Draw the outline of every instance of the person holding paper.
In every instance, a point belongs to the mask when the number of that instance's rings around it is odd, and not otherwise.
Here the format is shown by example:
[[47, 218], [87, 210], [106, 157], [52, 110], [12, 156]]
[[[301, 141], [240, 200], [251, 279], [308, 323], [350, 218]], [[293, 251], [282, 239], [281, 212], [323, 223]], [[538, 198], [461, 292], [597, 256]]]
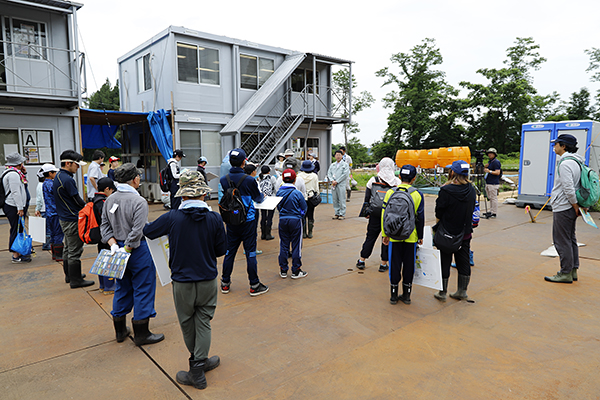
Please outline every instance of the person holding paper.
[[[98, 179], [97, 186], [98, 191], [94, 195], [92, 202], [93, 202], [93, 209], [97, 224], [101, 226], [103, 207], [106, 199], [116, 191], [115, 183], [108, 176]], [[99, 282], [99, 292], [107, 295], [114, 294], [116, 287], [116, 279], [100, 275], [98, 276]], [[104, 249], [110, 250], [110, 245], [101, 242], [97, 244], [98, 254]]]
[[[18, 233], [22, 232], [22, 228], [19, 222], [20, 217], [26, 216], [29, 204], [30, 196], [27, 187], [26, 171], [24, 165], [27, 158], [16, 152], [6, 155], [5, 169], [1, 176], [1, 183], [3, 186], [5, 198], [3, 210], [10, 224], [9, 247], [10, 250], [16, 238]], [[22, 255], [17, 252], [13, 252], [12, 259], [13, 263], [31, 262], [31, 255]]]
[[303, 179], [305, 186], [305, 191], [303, 194], [304, 198], [307, 203], [307, 211], [304, 217], [303, 226], [303, 238], [313, 238], [314, 220], [314, 213], [315, 207], [308, 200], [308, 198], [315, 195], [320, 196], [318, 177], [314, 170], [315, 166], [310, 160], [304, 160], [301, 165], [301, 167], [296, 179]]
[[133, 317], [134, 343], [138, 346], [157, 343], [164, 339], [164, 334], [153, 334], [149, 329], [149, 320], [157, 315], [155, 309], [156, 270], [146, 241], [143, 235], [143, 230], [148, 220], [149, 207], [147, 202], [137, 191], [140, 185], [142, 172], [131, 163], [125, 163], [116, 169], [115, 178], [119, 184], [116, 192], [107, 199], [103, 207], [101, 228], [102, 242], [111, 246], [111, 252], [122, 251], [131, 253], [122, 279], [117, 280], [117, 285], [114, 295], [112, 313], [117, 341], [122, 342], [127, 338], [129, 331], [126, 325], [126, 315], [133, 311]]
[[583, 158], [577, 154], [577, 139], [571, 134], [562, 134], [552, 141], [557, 158], [556, 174], [553, 188], [551, 193], [550, 204], [552, 208], [553, 217], [552, 238], [560, 259], [560, 271], [553, 276], [546, 276], [544, 281], [559, 283], [571, 283], [578, 280], [579, 256], [576, 234], [576, 225], [577, 217], [581, 214], [577, 199], [576, 192], [580, 187], [581, 169], [576, 159], [583, 163]]
[[[390, 304], [396, 304], [400, 300], [406, 304], [411, 304], [412, 283], [414, 274], [417, 244], [423, 244], [423, 234], [425, 217], [424, 210], [424, 196], [420, 191], [416, 190], [409, 194], [413, 200], [415, 211], [415, 228], [409, 237], [404, 240], [397, 240], [387, 237], [383, 229], [383, 216], [384, 210], [381, 214], [382, 238], [383, 244], [389, 245], [389, 256], [391, 293]], [[415, 181], [417, 173], [416, 168], [411, 165], [403, 165], [400, 171], [401, 184], [397, 186], [402, 190], [407, 191]], [[394, 192], [393, 190], [388, 190], [384, 199], [384, 206]], [[399, 297], [399, 283], [402, 278], [402, 283], [403, 293]]]
[[218, 356], [208, 357], [211, 343], [211, 327], [210, 322], [214, 316], [217, 304], [218, 282], [217, 258], [225, 254], [227, 249], [226, 235], [220, 213], [210, 211], [204, 200], [210, 189], [199, 171], [185, 171], [180, 176], [179, 189], [175, 196], [182, 198], [181, 208], [162, 215], [153, 222], [145, 226], [143, 234], [152, 240], [168, 234], [169, 240], [169, 266], [171, 270], [174, 304], [185, 344], [190, 354], [189, 361], [189, 371], [179, 371], [176, 376], [177, 382], [184, 385], [191, 385], [198, 389], [207, 388], [205, 373], [219, 366], [220, 360]]
[[[275, 190], [277, 179], [272, 175], [270, 175], [271, 170], [268, 165], [263, 165], [261, 168], [261, 172], [257, 180], [259, 189], [265, 197], [271, 196], [275, 196], [276, 190]], [[260, 212], [261, 218], [260, 222], [261, 230], [261, 240], [273, 240], [275, 237], [271, 234], [274, 209], [272, 210], [261, 209]]]

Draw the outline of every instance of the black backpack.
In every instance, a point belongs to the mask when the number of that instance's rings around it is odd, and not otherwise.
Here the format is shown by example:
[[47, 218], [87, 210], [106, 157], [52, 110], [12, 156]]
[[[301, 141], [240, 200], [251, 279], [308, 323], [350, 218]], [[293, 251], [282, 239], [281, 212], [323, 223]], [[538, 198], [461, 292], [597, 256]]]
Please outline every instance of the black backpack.
[[219, 208], [223, 221], [227, 224], [236, 225], [240, 225], [246, 222], [247, 212], [242, 200], [241, 194], [238, 186], [243, 182], [248, 175], [245, 174], [238, 182], [235, 186], [227, 173], [226, 177], [229, 187], [224, 193], [219, 203]]
[[383, 202], [388, 190], [389, 190], [393, 187], [382, 181], [381, 182], [377, 176], [375, 178], [375, 182], [372, 183], [371, 192], [370, 207], [370, 211], [381, 210], [383, 206]]
[[417, 190], [411, 186], [407, 188], [403, 187], [396, 187], [392, 188], [393, 192], [390, 196], [387, 201], [383, 203], [383, 211], [382, 228], [385, 234], [392, 239], [399, 240], [404, 240], [408, 239], [414, 230], [416, 225], [415, 205], [411, 193]]
[[5, 193], [4, 184], [3, 180], [6, 175], [11, 171], [15, 172], [17, 172], [11, 169], [10, 169], [3, 172], [0, 179], [0, 208], [4, 206], [6, 198], [11, 192]]
[[163, 192], [169, 192], [170, 190], [171, 183], [173, 179], [173, 177], [170, 165], [172, 162], [171, 160], [159, 173], [159, 183], [160, 187]]

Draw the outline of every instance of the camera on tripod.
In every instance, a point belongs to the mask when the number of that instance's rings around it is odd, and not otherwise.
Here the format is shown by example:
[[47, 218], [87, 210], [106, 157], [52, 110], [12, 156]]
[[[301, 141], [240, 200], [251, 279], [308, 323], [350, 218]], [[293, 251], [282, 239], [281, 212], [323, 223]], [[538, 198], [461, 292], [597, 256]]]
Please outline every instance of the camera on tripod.
[[476, 166], [483, 166], [483, 161], [484, 157], [486, 154], [486, 150], [475, 150], [474, 153], [476, 161]]

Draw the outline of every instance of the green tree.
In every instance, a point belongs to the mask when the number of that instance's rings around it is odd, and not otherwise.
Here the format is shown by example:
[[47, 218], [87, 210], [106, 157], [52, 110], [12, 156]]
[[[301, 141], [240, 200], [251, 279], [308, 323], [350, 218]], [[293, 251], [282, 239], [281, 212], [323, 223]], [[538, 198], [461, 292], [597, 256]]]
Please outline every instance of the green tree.
[[[360, 164], [372, 162], [370, 157], [368, 148], [360, 142], [360, 139], [356, 137], [351, 137], [346, 145], [347, 152], [352, 158], [353, 164], [353, 168], [355, 168]], [[334, 156], [335, 152], [339, 147], [344, 145], [340, 143], [333, 146], [332, 151], [332, 159]]]
[[567, 116], [567, 120], [581, 120], [590, 119], [593, 112], [591, 105], [591, 94], [587, 88], [582, 87], [579, 92], [575, 92], [571, 94], [570, 102], [568, 104], [566, 108]]
[[[600, 82], [600, 48], [593, 48], [591, 49], [586, 49], [585, 53], [589, 55], [590, 59], [590, 63], [585, 72], [592, 73], [590, 79], [591, 82]], [[596, 96], [596, 105], [591, 110], [591, 114], [593, 114], [593, 120], [600, 120], [600, 90], [598, 90]]]
[[520, 133], [522, 124], [537, 119], [539, 113], [547, 109], [549, 104], [556, 100], [553, 96], [539, 96], [533, 85], [532, 70], [538, 70], [546, 59], [539, 54], [537, 45], [532, 38], [517, 38], [514, 46], [508, 48], [504, 68], [483, 68], [476, 71], [488, 80], [488, 84], [461, 82], [460, 85], [469, 91], [467, 99], [469, 112], [466, 119], [469, 134], [478, 146], [487, 147], [495, 147], [501, 153], [518, 151], [520, 147]]
[[118, 79], [116, 85], [112, 87], [108, 77], [105, 82], [98, 91], [94, 92], [88, 99], [87, 104], [90, 109], [111, 110], [120, 110], [119, 90], [118, 83]]
[[373, 162], [379, 162], [382, 158], [387, 157], [391, 158], [391, 159], [395, 160], [396, 151], [402, 147], [392, 143], [383, 141], [378, 141], [374, 142], [371, 148], [371, 157]]
[[[348, 69], [344, 68], [333, 74], [333, 88], [341, 104], [348, 104], [350, 94], [349, 90], [350, 86], [350, 73]], [[352, 74], [352, 100], [351, 112], [353, 116], [359, 112], [367, 108], [370, 108], [375, 100], [371, 93], [367, 91], [363, 91], [355, 95], [354, 90], [357, 86], [356, 78]], [[358, 134], [360, 131], [358, 123], [354, 122], [343, 124], [344, 143], [347, 148], [350, 145], [349, 136]], [[347, 118], [349, 115], [347, 107], [345, 107], [341, 117]], [[355, 156], [351, 154], [353, 158]]]
[[445, 81], [445, 73], [434, 68], [444, 61], [434, 39], [426, 38], [420, 44], [415, 46], [407, 53], [396, 53], [391, 58], [391, 62], [398, 65], [400, 69], [398, 74], [393, 73], [386, 67], [376, 72], [376, 76], [386, 79], [382, 86], [393, 85], [397, 87], [386, 95], [383, 100], [385, 107], [393, 110], [388, 117], [388, 125], [382, 142], [393, 144], [397, 148], [421, 148], [426, 142], [430, 145], [439, 145], [443, 142], [455, 144], [461, 141], [463, 132], [457, 125], [462, 112], [462, 103], [457, 99], [458, 91]]

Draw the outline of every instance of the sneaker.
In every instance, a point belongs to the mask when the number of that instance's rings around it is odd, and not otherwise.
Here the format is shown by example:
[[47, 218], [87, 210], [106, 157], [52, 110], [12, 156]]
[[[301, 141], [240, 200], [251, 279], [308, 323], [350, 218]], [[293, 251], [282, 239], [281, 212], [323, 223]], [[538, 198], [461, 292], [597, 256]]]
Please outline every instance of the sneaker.
[[339, 216], [337, 215], [333, 216], [332, 219], [335, 219], [333, 220], [338, 219], [339, 219]]
[[300, 279], [305, 277], [309, 274], [308, 273], [299, 269], [296, 273], [292, 273], [291, 278], [294, 279]]
[[551, 277], [546, 276], [544, 279], [549, 282], [560, 283], [567, 283], [571, 284], [573, 282], [571, 273], [566, 274], [560, 273], [562, 272], [557, 272], [557, 274]]
[[31, 257], [27, 256], [23, 256], [17, 257], [12, 256], [12, 263], [23, 263], [32, 262]]
[[260, 283], [255, 286], [257, 287], [250, 287], [250, 295], [253, 296], [258, 296], [267, 292], [269, 289], [267, 286], [261, 283]]
[[379, 270], [377, 271], [382, 272], [386, 272], [389, 268], [389, 266], [385, 264], [380, 264]]
[[342, 215], [338, 216], [339, 221], [340, 220], [344, 220], [345, 218], [345, 216], [340, 216]]
[[224, 283], [226, 282], [221, 281], [221, 291], [224, 295], [225, 294], [229, 293], [230, 289], [231, 282]]
[[489, 215], [489, 218], [496, 218], [496, 214], [493, 213]]
[[365, 261], [363, 261], [359, 259], [358, 258], [356, 265], [357, 268], [361, 270], [364, 270], [366, 266], [365, 263]]
[[280, 274], [279, 272], [280, 277], [284, 279], [287, 278], [287, 271], [281, 270], [280, 269]]

